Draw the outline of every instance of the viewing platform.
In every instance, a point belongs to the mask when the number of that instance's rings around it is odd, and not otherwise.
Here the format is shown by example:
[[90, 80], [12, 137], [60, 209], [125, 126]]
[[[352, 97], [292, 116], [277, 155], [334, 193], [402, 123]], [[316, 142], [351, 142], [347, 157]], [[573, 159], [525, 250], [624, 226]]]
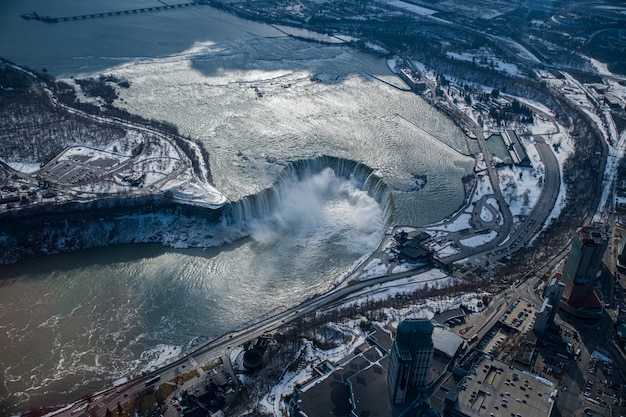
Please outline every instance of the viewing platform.
[[26, 13], [21, 15], [22, 18], [28, 20], [37, 20], [48, 23], [54, 23], [89, 19], [109, 17], [133, 14], [181, 8], [199, 5], [202, 3], [191, 2], [189, 3], [185, 3], [141, 8], [119, 11], [97, 13], [71, 16], [61, 17], [55, 17], [39, 15], [38, 13], [34, 12]]

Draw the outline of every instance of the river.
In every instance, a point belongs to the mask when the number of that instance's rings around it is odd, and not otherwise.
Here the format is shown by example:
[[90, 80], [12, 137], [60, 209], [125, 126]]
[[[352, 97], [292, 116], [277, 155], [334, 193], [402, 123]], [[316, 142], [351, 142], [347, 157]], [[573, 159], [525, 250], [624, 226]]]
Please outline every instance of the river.
[[[182, 352], [197, 337], [219, 335], [277, 307], [294, 304], [329, 287], [378, 244], [387, 226], [394, 224], [424, 225], [451, 214], [464, 200], [461, 178], [472, 172], [473, 162], [464, 133], [415, 94], [394, 87], [404, 87], [382, 58], [359, 52], [339, 42], [326, 45], [294, 39], [275, 27], [230, 16], [207, 6], [55, 24], [23, 20], [18, 15], [33, 10], [43, 15], [64, 16], [161, 5], [153, 0], [135, 1], [131, 7], [121, 0], [87, 2], [28, 0], [3, 2], [0, 8], [0, 54], [17, 63], [64, 78], [112, 74], [130, 81], [115, 104], [143, 116], [173, 122], [183, 133], [203, 142], [209, 153], [215, 186], [233, 202], [273, 186], [290, 161], [329, 155], [365, 163], [390, 187], [394, 211], [388, 214], [357, 180], [337, 176], [332, 168], [283, 184], [280, 202], [268, 216], [250, 220], [252, 236], [214, 249], [173, 249], [154, 244], [133, 244], [82, 251], [27, 260], [0, 270], [0, 415], [16, 413], [31, 407], [68, 402], [100, 388], [118, 377], [140, 372]], [[427, 175], [427, 186], [417, 191], [410, 189], [412, 175]]]

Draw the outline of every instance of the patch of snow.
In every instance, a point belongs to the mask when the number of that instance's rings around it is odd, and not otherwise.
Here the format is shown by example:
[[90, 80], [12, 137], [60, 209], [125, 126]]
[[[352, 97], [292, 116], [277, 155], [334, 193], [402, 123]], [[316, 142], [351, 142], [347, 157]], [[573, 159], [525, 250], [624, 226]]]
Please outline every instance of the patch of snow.
[[389, 52], [388, 50], [381, 46], [372, 42], [368, 42], [370, 41], [366, 42], [365, 43], [365, 47], [375, 52], [382, 54], [388, 54]]
[[426, 73], [427, 72], [427, 68], [425, 64], [421, 62], [415, 60], [411, 60], [411, 64], [420, 72], [422, 73]]
[[612, 72], [608, 69], [608, 65], [596, 59], [590, 57], [586, 57], [591, 63], [594, 68], [598, 73], [599, 74], [605, 76], [613, 76]]
[[439, 225], [435, 225], [431, 228], [440, 229], [448, 231], [459, 231], [469, 229], [471, 229], [469, 222], [471, 218], [471, 214], [467, 213], [463, 213], [455, 219], [454, 223], [446, 223]]
[[415, 269], [416, 265], [412, 264], [409, 264], [403, 263], [394, 267], [391, 272], [393, 274], [401, 273]]
[[441, 259], [461, 252], [461, 249], [455, 246], [453, 242], [446, 242], [445, 245], [438, 245], [436, 244], [431, 247], [435, 251], [438, 258]]
[[481, 67], [493, 69], [493, 70], [506, 73], [512, 76], [518, 77], [522, 75], [518, 67], [514, 64], [505, 62], [500, 59], [488, 48], [481, 48], [473, 53], [467, 52], [458, 53], [454, 52], [446, 52], [447, 56], [461, 61], [472, 62], [476, 65]]
[[483, 234], [479, 234], [469, 238], [459, 240], [459, 243], [467, 247], [476, 247], [481, 246], [487, 243], [496, 238], [498, 234], [494, 231], [490, 231], [489, 233]]
[[438, 12], [437, 11], [423, 7], [410, 3], [398, 0], [387, 1], [388, 5], [394, 6], [419, 15], [422, 16], [430, 16]]
[[383, 276], [383, 275], [387, 274], [388, 266], [381, 260], [377, 258], [373, 258], [364, 268], [364, 273], [358, 278], [362, 279], [366, 279]]
[[516, 217], [528, 215], [536, 203], [541, 193], [541, 190], [538, 185], [541, 175], [533, 168], [528, 168], [516, 166], [510, 167], [502, 167], [498, 168], [501, 189], [512, 215]]
[[480, 217], [481, 220], [485, 222], [489, 222], [493, 221], [493, 217], [494, 219], [492, 212], [487, 208], [483, 206], [481, 210]]
[[34, 173], [40, 170], [41, 167], [39, 163], [20, 162], [12, 161], [8, 161], [0, 158], [0, 160], [7, 165], [12, 169], [18, 172], [30, 174]]
[[392, 58], [387, 59], [387, 65], [388, 67], [393, 73], [398, 74], [400, 71], [399, 67], [402, 65], [401, 60], [401, 58], [395, 56]]

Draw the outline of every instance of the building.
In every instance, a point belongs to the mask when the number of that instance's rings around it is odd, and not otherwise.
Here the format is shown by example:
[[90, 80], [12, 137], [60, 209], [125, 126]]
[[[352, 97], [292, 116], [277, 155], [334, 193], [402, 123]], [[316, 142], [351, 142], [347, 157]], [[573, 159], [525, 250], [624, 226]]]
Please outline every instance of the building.
[[617, 258], [616, 263], [617, 270], [621, 273], [626, 273], [626, 231], [622, 228], [617, 228], [616, 226], [615, 232], [622, 236], [618, 245], [618, 254]]
[[432, 337], [434, 349], [434, 355], [443, 357], [448, 362], [456, 356], [464, 342], [463, 338], [455, 333], [439, 325], [435, 325], [433, 328], [433, 332]]
[[550, 281], [544, 293], [544, 301], [541, 307], [535, 317], [535, 321], [532, 329], [538, 334], [543, 334], [547, 328], [553, 324], [565, 287], [565, 283], [561, 280], [562, 274], [556, 274]]
[[399, 246], [399, 257], [411, 263], [429, 263], [432, 258], [432, 254], [421, 242], [416, 239], [410, 239], [405, 243]]
[[515, 165], [527, 166], [531, 166], [531, 162], [523, 145], [515, 131], [511, 129], [507, 129], [502, 132], [502, 136], [505, 143], [509, 152], [510, 156], [513, 161]]
[[512, 416], [537, 417], [547, 417], [551, 415], [555, 402], [557, 391], [553, 383], [530, 372], [519, 370], [504, 362], [494, 359], [490, 356], [484, 355], [474, 365], [468, 374], [457, 382], [455, 374], [451, 376], [451, 383], [442, 385], [448, 391], [435, 393], [436, 397], [443, 398], [443, 415], [449, 417]]
[[430, 369], [434, 353], [433, 332], [433, 325], [429, 320], [423, 319], [404, 320], [399, 324], [396, 337], [392, 345], [389, 368], [387, 378], [389, 394], [392, 404], [401, 404], [425, 389], [430, 381]]
[[623, 345], [621, 346], [626, 346], [626, 325], [625, 323], [621, 323], [617, 326], [616, 334], [617, 336], [617, 340]]
[[605, 227], [598, 225], [580, 228], [573, 240], [572, 248], [566, 259], [562, 274], [565, 281], [565, 287], [560, 307], [569, 313], [582, 317], [592, 318], [601, 316], [601, 303], [593, 287], [602, 270], [602, 260], [608, 244], [608, 239]]
[[[374, 331], [368, 335], [366, 342], [356, 348], [353, 353], [333, 364], [329, 363], [316, 369], [319, 376], [304, 384], [299, 391], [297, 399], [291, 403], [292, 411], [298, 410], [310, 417], [324, 417], [329, 416], [342, 417], [377, 416], [392, 417], [409, 416], [413, 417], [432, 416], [432, 410], [426, 406], [429, 400], [426, 395], [422, 396], [419, 387], [407, 390], [406, 402], [397, 404], [392, 401], [391, 396], [380, 394], [388, 390], [390, 362], [398, 337], [394, 341], [388, 332], [374, 325]], [[432, 362], [426, 384], [430, 389], [448, 376], [447, 370], [457, 356], [463, 342], [462, 338], [442, 326], [434, 325], [431, 331], [432, 346], [430, 355], [426, 354], [426, 360], [432, 355]], [[419, 333], [428, 339], [430, 321], [425, 320], [408, 320], [415, 323], [401, 322], [398, 332], [402, 337], [407, 331], [414, 336]], [[420, 344], [429, 345], [422, 340]]]

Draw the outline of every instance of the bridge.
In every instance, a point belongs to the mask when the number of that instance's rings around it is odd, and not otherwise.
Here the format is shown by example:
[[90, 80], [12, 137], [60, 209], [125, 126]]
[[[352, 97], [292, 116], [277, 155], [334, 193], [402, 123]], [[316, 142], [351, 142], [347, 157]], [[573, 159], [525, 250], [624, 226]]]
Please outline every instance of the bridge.
[[42, 16], [35, 12], [22, 14], [21, 17], [27, 20], [37, 20], [49, 23], [54, 23], [99, 18], [109, 17], [133, 14], [165, 10], [181, 8], [193, 6], [201, 4], [202, 3], [190, 2], [191, 3], [186, 3], [158, 6], [118, 11], [98, 13], [61, 17]]

